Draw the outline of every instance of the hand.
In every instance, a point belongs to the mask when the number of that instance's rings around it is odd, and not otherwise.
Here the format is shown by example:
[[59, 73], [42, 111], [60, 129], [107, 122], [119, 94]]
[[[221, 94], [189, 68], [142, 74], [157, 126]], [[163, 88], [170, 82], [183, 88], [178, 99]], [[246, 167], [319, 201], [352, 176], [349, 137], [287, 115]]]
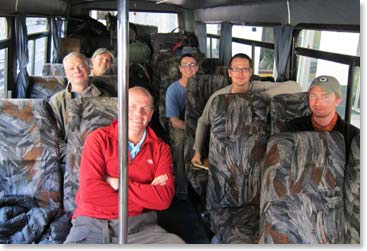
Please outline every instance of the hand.
[[119, 188], [119, 178], [109, 177], [111, 176], [106, 176], [106, 180], [109, 185], [114, 189], [117, 191]]
[[154, 179], [151, 183], [151, 185], [161, 185], [161, 186], [165, 185], [167, 180], [168, 180], [168, 176], [167, 174], [163, 174], [163, 175], [158, 176], [154, 178]]
[[201, 156], [199, 152], [197, 151], [195, 151], [193, 158], [192, 157], [191, 163], [195, 165], [195, 164], [202, 165]]

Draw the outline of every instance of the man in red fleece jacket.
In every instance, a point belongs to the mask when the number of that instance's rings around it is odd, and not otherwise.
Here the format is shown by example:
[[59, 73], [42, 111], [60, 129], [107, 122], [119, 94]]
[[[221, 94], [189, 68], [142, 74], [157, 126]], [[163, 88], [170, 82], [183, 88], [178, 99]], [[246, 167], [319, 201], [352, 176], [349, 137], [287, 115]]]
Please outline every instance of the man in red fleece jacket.
[[[129, 89], [128, 135], [129, 153], [128, 224], [128, 243], [185, 243], [177, 236], [167, 232], [157, 224], [157, 217], [154, 210], [163, 210], [169, 207], [174, 195], [174, 184], [172, 170], [172, 158], [169, 146], [158, 138], [148, 125], [153, 113], [153, 98], [147, 90], [141, 87], [134, 87]], [[119, 226], [118, 197], [118, 120], [116, 119], [109, 126], [98, 129], [90, 133], [84, 143], [81, 161], [79, 187], [76, 197], [76, 207], [72, 219], [72, 227], [65, 243], [82, 243], [86, 244], [109, 243], [118, 243]]]

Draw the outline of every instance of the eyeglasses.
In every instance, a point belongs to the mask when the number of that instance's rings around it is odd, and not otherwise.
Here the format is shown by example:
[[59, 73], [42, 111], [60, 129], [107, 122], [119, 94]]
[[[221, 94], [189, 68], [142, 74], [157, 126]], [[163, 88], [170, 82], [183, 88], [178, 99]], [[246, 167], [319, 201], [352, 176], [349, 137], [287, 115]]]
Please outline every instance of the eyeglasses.
[[230, 70], [237, 73], [240, 72], [249, 73], [251, 72], [251, 68], [244, 67], [240, 68], [242, 67], [231, 67]]
[[182, 66], [181, 67], [186, 68], [193, 67], [191, 68], [197, 67], [197, 64], [195, 63], [185, 63], [180, 65]]

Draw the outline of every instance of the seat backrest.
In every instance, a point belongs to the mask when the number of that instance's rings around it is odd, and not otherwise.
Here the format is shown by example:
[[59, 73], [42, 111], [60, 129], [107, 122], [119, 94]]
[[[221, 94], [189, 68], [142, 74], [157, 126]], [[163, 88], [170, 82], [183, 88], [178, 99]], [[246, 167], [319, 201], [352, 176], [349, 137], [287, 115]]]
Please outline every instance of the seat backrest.
[[58, 207], [61, 201], [60, 184], [60, 171], [58, 163], [58, 144], [57, 131], [55, 125], [55, 119], [50, 106], [46, 101], [39, 99], [4, 99], [0, 101], [0, 143], [1, 173], [0, 192], [1, 196], [8, 196], [12, 195], [21, 196], [28, 196], [36, 199], [39, 206], [48, 207]]
[[273, 135], [280, 132], [285, 123], [290, 120], [295, 118], [304, 116], [310, 114], [311, 112], [308, 105], [308, 99], [307, 92], [300, 92], [302, 93], [280, 94], [273, 97], [270, 102], [270, 107], [271, 129], [271, 135]]
[[42, 68], [42, 76], [61, 76], [65, 77], [65, 73], [64, 68], [62, 63], [45, 63]]
[[79, 187], [79, 182], [80, 160], [84, 142], [89, 133], [97, 128], [109, 125], [117, 117], [118, 107], [118, 99], [111, 97], [90, 97], [88, 98], [83, 98], [73, 99], [70, 103], [68, 113], [69, 122], [68, 127], [69, 134], [67, 142], [67, 156], [64, 180], [64, 208], [67, 213], [72, 214], [75, 208], [75, 194]]
[[60, 91], [66, 88], [66, 79], [62, 76], [30, 76], [29, 79], [29, 84], [26, 95], [27, 95], [27, 98], [42, 99], [46, 99], [48, 100], [51, 96]]
[[345, 171], [344, 188], [344, 199], [345, 213], [347, 224], [347, 233], [345, 243], [358, 244], [360, 243], [360, 135], [356, 134], [352, 140], [349, 157], [346, 167]]
[[264, 164], [261, 193], [260, 212], [260, 243], [305, 244], [319, 244], [344, 243], [345, 224], [343, 206], [343, 192], [345, 161], [345, 146], [343, 136], [338, 132], [310, 132], [285, 132], [274, 135], [268, 141], [266, 157]]
[[246, 94], [223, 94], [214, 98], [210, 112], [210, 123], [211, 127], [210, 134], [209, 161], [209, 168], [206, 204], [208, 209], [228, 207], [240, 207], [251, 204], [255, 205], [259, 203], [260, 189], [260, 171], [262, 167], [266, 149], [267, 119], [269, 106], [267, 98], [255, 93], [250, 93]]
[[[43, 99], [1, 99], [0, 104], [0, 220], [1, 224], [0, 243], [37, 243], [42, 241], [53, 242], [51, 236], [45, 240], [44, 236], [50, 229], [51, 223], [62, 211], [61, 173], [59, 165], [59, 154], [57, 129], [51, 106]], [[61, 230], [54, 226], [57, 233], [53, 233], [52, 238], [59, 234]], [[68, 231], [68, 224], [63, 227]]]
[[[207, 172], [202, 170], [194, 170], [190, 161], [192, 158], [194, 153], [193, 148], [197, 123], [198, 120], [209, 98], [213, 93], [229, 84], [225, 75], [198, 74], [190, 79], [186, 88], [186, 104], [185, 119], [186, 129], [185, 131], [186, 137], [184, 150], [185, 162], [187, 166], [186, 171], [187, 176], [192, 186], [199, 195], [203, 195], [205, 192], [207, 177]], [[207, 152], [202, 154], [203, 158], [207, 158]]]

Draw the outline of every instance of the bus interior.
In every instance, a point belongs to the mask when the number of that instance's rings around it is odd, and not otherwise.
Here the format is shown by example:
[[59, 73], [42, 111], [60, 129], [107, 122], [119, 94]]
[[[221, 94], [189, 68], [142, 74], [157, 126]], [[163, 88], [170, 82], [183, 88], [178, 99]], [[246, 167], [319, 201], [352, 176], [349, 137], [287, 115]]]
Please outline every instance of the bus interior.
[[[1, 0], [0, 11], [0, 135], [1, 139], [0, 150], [0, 210], [5, 210], [2, 204], [10, 195], [38, 197], [38, 185], [30, 182], [24, 170], [43, 168], [33, 166], [40, 160], [31, 160], [31, 155], [22, 144], [21, 129], [12, 135], [9, 126], [8, 110], [13, 100], [20, 108], [15, 113], [13, 120], [22, 118], [23, 101], [36, 100], [44, 105], [54, 93], [64, 89], [67, 83], [62, 63], [63, 57], [73, 51], [78, 51], [89, 58], [97, 48], [106, 48], [114, 54], [113, 75], [91, 78], [98, 87], [114, 90], [115, 95], [112, 104], [107, 102], [91, 103], [99, 122], [93, 125], [91, 121], [83, 122], [88, 131], [106, 125], [121, 114], [117, 106], [123, 92], [120, 88], [136, 86], [143, 86], [151, 92], [155, 101], [154, 114], [150, 125], [158, 135], [169, 144], [169, 124], [165, 114], [165, 94], [169, 85], [180, 77], [178, 66], [180, 56], [186, 53], [195, 55], [199, 68], [196, 84], [201, 88], [193, 89], [187, 98], [191, 112], [186, 111], [186, 119], [190, 119], [186, 126], [185, 158], [188, 193], [186, 198], [174, 198], [170, 208], [158, 213], [159, 224], [168, 231], [177, 234], [188, 244], [265, 243], [360, 244], [359, 192], [360, 187], [359, 164], [359, 138], [353, 174], [342, 174], [338, 179], [353, 178], [352, 184], [344, 181], [334, 186], [344, 189], [351, 187], [342, 197], [345, 227], [329, 221], [340, 219], [340, 211], [324, 215], [321, 210], [335, 210], [337, 202], [328, 195], [328, 209], [322, 209], [315, 214], [318, 224], [314, 229], [325, 232], [322, 239], [302, 237], [292, 238], [291, 230], [283, 235], [275, 235], [279, 228], [287, 228], [281, 224], [269, 227], [261, 217], [264, 210], [278, 205], [275, 199], [264, 206], [261, 197], [266, 191], [262, 184], [271, 181], [261, 177], [264, 170], [260, 167], [257, 181], [249, 181], [249, 171], [241, 165], [247, 161], [240, 159], [234, 165], [237, 169], [223, 178], [225, 186], [215, 192], [209, 189], [219, 185], [211, 180], [213, 175], [208, 168], [194, 168], [191, 163], [196, 124], [205, 103], [213, 92], [228, 84], [227, 67], [229, 59], [237, 53], [245, 53], [252, 58], [253, 80], [273, 83], [291, 81], [297, 82], [302, 90], [277, 107], [271, 105], [275, 97], [271, 100], [264, 116], [270, 129], [266, 129], [266, 142], [270, 142], [276, 123], [307, 112], [304, 106], [305, 94], [313, 78], [322, 75], [332, 75], [341, 83], [343, 103], [337, 108], [338, 114], [357, 128], [361, 128], [361, 71], [360, 67], [361, 47], [361, 2], [353, 0], [172, 0]], [[59, 210], [63, 211], [63, 205], [74, 198], [65, 196], [67, 165], [63, 171], [59, 166], [59, 180], [53, 186], [58, 194]], [[11, 237], [13, 233], [0, 234], [0, 243], [42, 243], [59, 244], [64, 240], [50, 238], [25, 240]], [[70, 156], [79, 161], [85, 134], [80, 130], [74, 138], [80, 151], [70, 151]], [[256, 197], [249, 206], [246, 186], [254, 186]], [[67, 163], [70, 167], [77, 187], [78, 164]], [[229, 196], [227, 202], [214, 202], [209, 196]], [[288, 229], [294, 227], [300, 237], [303, 227], [288, 222]], [[250, 207], [258, 208], [258, 217], [247, 213]], [[9, 168], [25, 165], [19, 175]], [[276, 182], [274, 192], [279, 195], [283, 188]], [[65, 225], [70, 224], [70, 216], [63, 216], [63, 220]], [[317, 187], [319, 194], [327, 193], [325, 187]], [[276, 122], [270, 121], [272, 114], [279, 116]], [[232, 189], [231, 184], [237, 182], [242, 184]], [[266, 143], [262, 155], [267, 158]], [[259, 166], [270, 164], [263, 159]], [[12, 122], [15, 129], [23, 125]], [[327, 179], [329, 174], [322, 174], [321, 179]], [[10, 154], [12, 148], [16, 148], [14, 154]], [[273, 196], [272, 191], [267, 191], [269, 196]], [[127, 18], [121, 21], [121, 14]], [[120, 48], [126, 48], [124, 55]]]

